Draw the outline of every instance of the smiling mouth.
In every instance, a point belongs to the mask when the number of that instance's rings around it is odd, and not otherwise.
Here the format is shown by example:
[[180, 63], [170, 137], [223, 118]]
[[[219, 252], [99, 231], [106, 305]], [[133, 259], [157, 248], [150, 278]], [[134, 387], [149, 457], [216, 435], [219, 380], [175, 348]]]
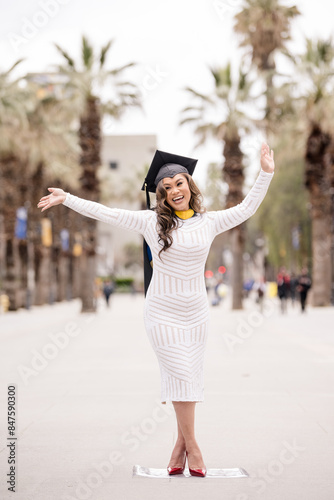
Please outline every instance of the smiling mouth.
[[180, 196], [182, 197], [178, 197], [174, 199], [173, 200], [174, 203], [178, 203], [182, 201], [184, 198], [184, 196]]

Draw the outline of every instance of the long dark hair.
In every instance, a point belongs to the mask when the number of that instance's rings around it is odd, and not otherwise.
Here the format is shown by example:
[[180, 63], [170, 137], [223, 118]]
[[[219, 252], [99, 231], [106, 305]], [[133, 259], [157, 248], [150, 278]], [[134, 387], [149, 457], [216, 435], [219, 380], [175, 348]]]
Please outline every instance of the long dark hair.
[[[154, 208], [157, 214], [157, 226], [160, 244], [162, 242], [163, 246], [159, 252], [159, 258], [162, 251], [166, 251], [173, 243], [172, 231], [179, 226], [179, 220], [176, 215], [174, 210], [167, 201], [167, 192], [161, 180], [158, 184], [156, 190], [156, 205]], [[191, 195], [189, 203], [189, 208], [193, 209], [195, 213], [202, 213], [206, 212], [206, 208], [202, 206], [203, 201], [203, 197], [199, 189], [189, 174], [185, 173], [180, 173], [187, 179]]]

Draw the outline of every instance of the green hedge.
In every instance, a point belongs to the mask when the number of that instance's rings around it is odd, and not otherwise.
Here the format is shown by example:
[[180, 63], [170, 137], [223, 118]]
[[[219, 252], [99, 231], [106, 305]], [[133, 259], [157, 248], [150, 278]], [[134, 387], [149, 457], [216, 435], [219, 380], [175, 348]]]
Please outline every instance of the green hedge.
[[114, 281], [116, 288], [131, 287], [131, 286], [134, 282], [134, 279], [130, 277], [121, 277], [119, 278], [115, 278]]

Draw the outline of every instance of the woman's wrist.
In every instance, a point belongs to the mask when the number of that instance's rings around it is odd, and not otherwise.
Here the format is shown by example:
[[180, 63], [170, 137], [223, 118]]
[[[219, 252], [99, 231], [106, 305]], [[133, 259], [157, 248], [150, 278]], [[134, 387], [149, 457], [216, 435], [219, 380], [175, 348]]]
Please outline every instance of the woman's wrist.
[[271, 171], [271, 172], [264, 170], [261, 166], [261, 172], [262, 172], [269, 175], [273, 175], [274, 173], [274, 171]]

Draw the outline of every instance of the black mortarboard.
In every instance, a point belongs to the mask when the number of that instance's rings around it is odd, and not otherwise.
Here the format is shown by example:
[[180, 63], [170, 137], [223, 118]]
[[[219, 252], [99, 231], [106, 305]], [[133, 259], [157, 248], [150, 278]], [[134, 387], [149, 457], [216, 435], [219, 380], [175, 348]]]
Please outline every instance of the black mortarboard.
[[199, 160], [157, 150], [155, 154], [141, 189], [146, 191], [147, 209], [150, 209], [150, 205], [149, 192], [155, 193], [158, 182], [165, 177], [173, 177], [178, 173], [186, 172], [192, 175], [198, 161]]
[[[155, 193], [158, 182], [165, 177], [174, 177], [176, 174], [184, 172], [192, 175], [196, 166], [198, 160], [157, 150], [155, 154], [141, 189], [146, 191], [146, 195], [147, 209], [150, 209], [150, 201], [149, 192]], [[145, 296], [152, 277], [151, 252], [146, 240], [144, 239], [143, 247], [144, 261], [144, 278]]]

